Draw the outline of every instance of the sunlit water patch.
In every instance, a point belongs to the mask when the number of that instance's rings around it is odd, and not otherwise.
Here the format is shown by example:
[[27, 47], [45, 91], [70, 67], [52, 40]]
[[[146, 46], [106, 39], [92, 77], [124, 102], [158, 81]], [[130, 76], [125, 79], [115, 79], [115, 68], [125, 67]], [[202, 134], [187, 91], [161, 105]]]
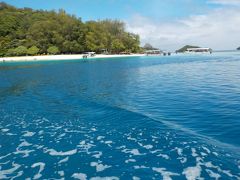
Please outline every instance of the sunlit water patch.
[[240, 179], [240, 143], [238, 137], [240, 130], [239, 120], [240, 90], [238, 82], [240, 75], [240, 61], [234, 56], [219, 56], [175, 57], [163, 58], [135, 58], [106, 61], [75, 62], [60, 64], [43, 64], [39, 66], [30, 68], [18, 68], [22, 66], [7, 66], [0, 70], [1, 74], [0, 101], [1, 105], [0, 114], [0, 179], [48, 179], [52, 178], [57, 179], [69, 178], [80, 179], [182, 179]]

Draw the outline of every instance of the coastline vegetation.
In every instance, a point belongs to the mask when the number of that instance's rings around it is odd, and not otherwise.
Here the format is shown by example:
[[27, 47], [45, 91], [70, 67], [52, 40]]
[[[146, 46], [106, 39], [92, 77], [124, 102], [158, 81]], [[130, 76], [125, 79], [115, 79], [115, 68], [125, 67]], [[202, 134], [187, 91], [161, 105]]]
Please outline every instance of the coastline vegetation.
[[137, 53], [141, 51], [140, 44], [140, 39], [138, 35], [126, 31], [124, 23], [118, 20], [110, 20], [94, 21], [82, 22], [81, 18], [75, 17], [77, 16], [67, 14], [64, 10], [55, 11], [33, 10], [29, 8], [17, 8], [2, 2], [0, 5], [0, 57], [13, 56], [35, 55], [52, 54], [77, 54], [89, 51], [100, 53], [106, 52], [111, 54], [126, 53]]

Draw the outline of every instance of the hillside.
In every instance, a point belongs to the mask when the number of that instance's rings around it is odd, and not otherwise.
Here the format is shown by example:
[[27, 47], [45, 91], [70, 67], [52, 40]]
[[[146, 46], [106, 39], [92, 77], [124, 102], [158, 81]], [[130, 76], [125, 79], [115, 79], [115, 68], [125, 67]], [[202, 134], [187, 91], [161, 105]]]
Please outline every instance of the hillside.
[[143, 46], [144, 51], [145, 50], [158, 50], [158, 48], [153, 47], [151, 44], [147, 43]]
[[86, 22], [82, 22], [81, 19], [73, 15], [69, 15], [63, 10], [55, 11], [33, 10], [29, 8], [24, 8], [22, 9], [16, 8], [5, 3], [0, 3], [0, 56], [18, 56], [25, 55], [48, 54], [68, 54], [81, 53], [87, 51], [93, 51], [100, 53], [107, 50], [110, 53], [130, 52], [134, 53], [140, 51], [140, 40], [138, 35], [130, 33], [125, 30], [125, 25], [123, 22], [116, 20], [90, 21]]

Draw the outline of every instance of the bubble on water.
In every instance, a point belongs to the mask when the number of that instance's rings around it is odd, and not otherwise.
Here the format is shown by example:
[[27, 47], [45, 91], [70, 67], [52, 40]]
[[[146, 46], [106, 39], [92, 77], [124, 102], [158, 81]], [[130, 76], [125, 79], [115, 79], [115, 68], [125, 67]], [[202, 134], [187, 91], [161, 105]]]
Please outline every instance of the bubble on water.
[[105, 136], [99, 136], [98, 135], [97, 140], [101, 140], [105, 138]]
[[114, 176], [110, 176], [112, 177], [93, 177], [89, 179], [91, 180], [119, 180], [119, 178]]
[[77, 149], [75, 149], [67, 151], [63, 152], [65, 151], [57, 151], [53, 149], [48, 149], [44, 151], [46, 152], [44, 153], [48, 153], [52, 156], [66, 156], [73, 155], [77, 153]]
[[94, 157], [98, 159], [103, 155], [103, 153], [99, 151], [95, 152], [97, 151], [91, 153], [98, 153], [93, 155], [91, 156]]
[[209, 154], [212, 152], [207, 148], [203, 146], [201, 147]]
[[34, 175], [33, 179], [38, 179], [42, 177], [41, 171], [42, 172], [43, 171], [45, 167], [45, 163], [41, 162], [36, 162], [38, 163], [35, 163], [30, 167], [34, 168], [39, 166], [39, 170], [37, 174]]
[[131, 154], [136, 156], [143, 155], [145, 154], [141, 153], [140, 153], [138, 149], [131, 149], [133, 150], [127, 149], [123, 149], [122, 152]]
[[134, 167], [134, 169], [148, 169], [149, 167], [142, 165], [137, 165], [132, 167]]
[[112, 144], [114, 142], [112, 141], [108, 140], [110, 141], [106, 141], [103, 143], [108, 144]]
[[134, 159], [129, 159], [125, 160], [125, 163], [136, 162], [136, 160]]
[[13, 162], [12, 164], [12, 168], [4, 170], [1, 170], [0, 168], [0, 179], [8, 179], [8, 176], [6, 175], [11, 175], [12, 174], [18, 169], [22, 166]]
[[192, 180], [199, 179], [201, 174], [201, 172], [202, 170], [200, 165], [198, 165], [194, 167], [189, 167], [185, 169], [184, 170], [182, 174], [185, 175], [186, 179], [188, 180]]
[[181, 174], [171, 172], [166, 170], [166, 168], [159, 168], [153, 167], [152, 170], [161, 174], [163, 178], [163, 180], [171, 180], [171, 176], [178, 176]]
[[72, 177], [76, 179], [83, 180], [87, 180], [87, 175], [83, 173], [75, 173], [70, 177]]
[[34, 132], [26, 131], [24, 135], [22, 136], [26, 137], [30, 137], [34, 135], [36, 133]]
[[58, 171], [58, 174], [63, 177], [64, 175], [64, 171]]
[[133, 175], [132, 180], [140, 180], [140, 178], [135, 176], [134, 176]]
[[58, 164], [64, 163], [68, 161], [69, 159], [69, 157], [67, 157], [63, 159], [58, 162]]
[[95, 167], [96, 167], [96, 171], [99, 172], [104, 171], [106, 169], [112, 167], [108, 165], [104, 165], [100, 163], [102, 162], [99, 161], [97, 162], [92, 162], [91, 161], [90, 166]]
[[2, 132], [7, 132], [11, 129], [1, 129]]
[[214, 173], [212, 170], [206, 169], [206, 171], [210, 177], [215, 179], [217, 180], [222, 176], [217, 173]]
[[167, 160], [171, 158], [169, 156], [165, 154], [159, 153], [157, 156], [157, 157], [161, 157]]

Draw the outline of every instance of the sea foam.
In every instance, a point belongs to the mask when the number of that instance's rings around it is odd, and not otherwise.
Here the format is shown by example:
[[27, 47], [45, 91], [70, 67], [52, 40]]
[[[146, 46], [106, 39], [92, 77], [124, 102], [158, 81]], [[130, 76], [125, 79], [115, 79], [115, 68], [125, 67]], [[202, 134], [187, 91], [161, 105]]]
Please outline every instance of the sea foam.
[[49, 149], [45, 151], [47, 152], [51, 155], [54, 156], [66, 156], [73, 155], [77, 153], [77, 149], [75, 149], [63, 152], [64, 151], [59, 151], [59, 152], [53, 149]]

